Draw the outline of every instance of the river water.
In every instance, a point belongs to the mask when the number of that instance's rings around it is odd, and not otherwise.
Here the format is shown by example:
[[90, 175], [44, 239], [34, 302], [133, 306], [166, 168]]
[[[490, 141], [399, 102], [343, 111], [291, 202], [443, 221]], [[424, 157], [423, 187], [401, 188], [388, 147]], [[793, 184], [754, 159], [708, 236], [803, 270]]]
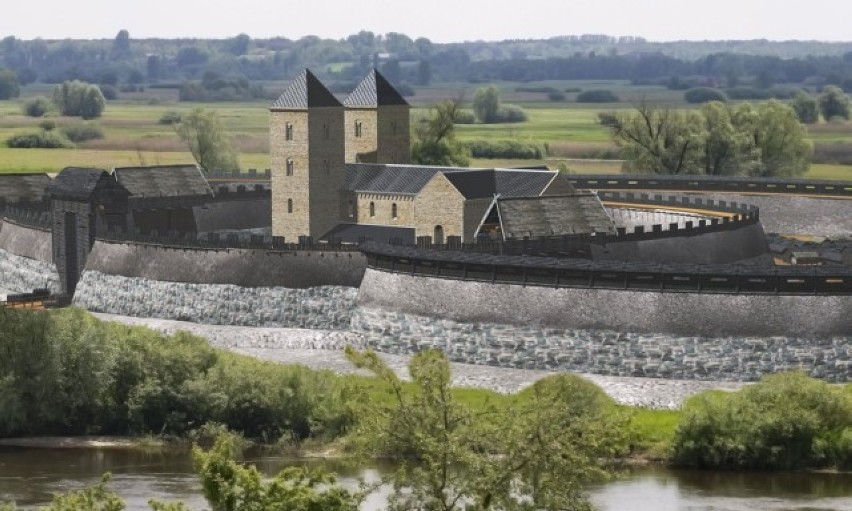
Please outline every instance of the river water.
[[[852, 474], [820, 473], [740, 473], [684, 471], [644, 467], [630, 469], [615, 480], [590, 488], [591, 497], [601, 510], [662, 511], [816, 511], [829, 510], [852, 511]], [[75, 489], [97, 482], [103, 472], [110, 471], [114, 476], [109, 486], [127, 501], [129, 510], [145, 510], [149, 499], [182, 500], [194, 509], [208, 509], [192, 471], [191, 457], [186, 450], [150, 451], [119, 449], [56, 449], [0, 447], [0, 501], [16, 501], [20, 507], [30, 507], [49, 502], [53, 493]], [[359, 476], [367, 480], [377, 480], [380, 470], [347, 467], [339, 463], [322, 461], [326, 467], [339, 473], [344, 482], [353, 484]], [[249, 457], [264, 473], [272, 474], [287, 464], [300, 463], [277, 456], [250, 453]], [[369, 499], [363, 507], [365, 511], [382, 510], [385, 496], [380, 492]]]

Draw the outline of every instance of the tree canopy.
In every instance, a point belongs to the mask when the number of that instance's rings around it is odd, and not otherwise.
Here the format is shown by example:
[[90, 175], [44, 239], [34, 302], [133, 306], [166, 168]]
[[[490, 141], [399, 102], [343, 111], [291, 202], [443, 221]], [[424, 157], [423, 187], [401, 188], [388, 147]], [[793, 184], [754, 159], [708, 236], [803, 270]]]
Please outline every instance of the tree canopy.
[[827, 122], [835, 118], [849, 119], [851, 110], [849, 97], [839, 87], [833, 86], [827, 86], [823, 91], [819, 98], [819, 106], [823, 117]]
[[101, 90], [98, 86], [79, 81], [68, 81], [56, 86], [53, 93], [53, 102], [57, 107], [61, 115], [74, 117], [78, 116], [84, 119], [93, 119], [101, 116], [106, 105], [106, 101]]
[[20, 86], [17, 75], [14, 71], [7, 69], [0, 69], [0, 100], [5, 100], [15, 98], [20, 95]]
[[182, 116], [180, 123], [176, 127], [177, 134], [186, 145], [199, 166], [206, 170], [230, 170], [239, 169], [238, 159], [227, 137], [221, 120], [215, 111], [200, 108], [196, 108]]
[[686, 111], [655, 107], [646, 103], [639, 104], [633, 112], [606, 116], [615, 143], [623, 149], [627, 161], [626, 170], [636, 173], [775, 176], [799, 176], [807, 171], [813, 149], [806, 132], [792, 107], [776, 100], [755, 104], [745, 103], [733, 106], [718, 102], [707, 103], [697, 110]]
[[461, 113], [461, 100], [446, 100], [431, 106], [426, 117], [420, 119], [415, 130], [415, 140], [412, 146], [412, 160], [416, 163], [427, 165], [450, 166], [456, 166], [465, 167], [469, 165], [468, 149], [456, 140], [454, 134], [454, 124]]

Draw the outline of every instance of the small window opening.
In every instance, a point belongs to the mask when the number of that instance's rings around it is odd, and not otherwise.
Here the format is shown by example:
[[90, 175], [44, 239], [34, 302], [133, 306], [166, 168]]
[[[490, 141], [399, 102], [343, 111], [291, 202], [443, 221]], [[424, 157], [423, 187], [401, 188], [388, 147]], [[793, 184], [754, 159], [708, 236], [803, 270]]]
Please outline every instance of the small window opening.
[[288, 199], [287, 202], [287, 212], [289, 213], [293, 213], [293, 201], [292, 199]]
[[285, 139], [289, 141], [293, 141], [293, 126], [291, 123], [287, 123], [285, 127]]
[[356, 121], [355, 124], [355, 137], [362, 137], [362, 122], [360, 121]]
[[398, 217], [398, 211], [397, 204], [393, 202], [391, 210], [391, 215], [393, 219], [397, 219]]
[[288, 159], [286, 163], [286, 175], [291, 177], [294, 173], [294, 163], [292, 159]]
[[369, 213], [370, 217], [375, 217], [375, 204], [374, 202], [370, 202], [369, 207]]

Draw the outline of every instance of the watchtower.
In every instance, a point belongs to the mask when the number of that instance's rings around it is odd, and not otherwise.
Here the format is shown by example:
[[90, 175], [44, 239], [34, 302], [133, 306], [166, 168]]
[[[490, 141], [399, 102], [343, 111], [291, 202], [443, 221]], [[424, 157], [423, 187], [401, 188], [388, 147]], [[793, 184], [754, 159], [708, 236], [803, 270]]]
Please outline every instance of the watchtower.
[[270, 108], [270, 142], [272, 178], [272, 234], [293, 242], [303, 235], [319, 238], [335, 225], [341, 216], [340, 192], [344, 184], [344, 151], [345, 143], [343, 137], [344, 107], [307, 68], [292, 82]]
[[385, 77], [374, 69], [363, 79], [343, 103], [346, 108], [345, 121], [346, 163], [387, 163], [406, 164], [410, 162], [410, 105]]

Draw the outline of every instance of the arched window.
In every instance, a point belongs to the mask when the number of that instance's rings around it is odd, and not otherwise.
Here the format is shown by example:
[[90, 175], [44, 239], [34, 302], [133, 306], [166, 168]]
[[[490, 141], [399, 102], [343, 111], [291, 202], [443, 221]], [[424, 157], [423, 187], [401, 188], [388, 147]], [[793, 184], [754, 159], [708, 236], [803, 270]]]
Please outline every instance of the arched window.
[[292, 159], [288, 159], [286, 162], [286, 175], [291, 177], [294, 173], [294, 163]]
[[375, 204], [374, 202], [370, 202], [369, 207], [369, 213], [370, 217], [375, 217]]
[[290, 123], [286, 123], [285, 130], [285, 140], [290, 141], [294, 140], [293, 139], [293, 125]]
[[444, 242], [444, 233], [443, 228], [441, 225], [437, 225], [434, 229], [433, 243], [438, 244], [443, 244]]
[[350, 200], [348, 202], [348, 217], [350, 218], [354, 218], [355, 216], [355, 210], [354, 201]]
[[397, 205], [396, 203], [392, 203], [391, 213], [391, 217], [394, 219], [397, 219], [398, 217], [398, 210]]
[[292, 199], [288, 199], [287, 202], [287, 212], [289, 213], [293, 213], [293, 201]]

